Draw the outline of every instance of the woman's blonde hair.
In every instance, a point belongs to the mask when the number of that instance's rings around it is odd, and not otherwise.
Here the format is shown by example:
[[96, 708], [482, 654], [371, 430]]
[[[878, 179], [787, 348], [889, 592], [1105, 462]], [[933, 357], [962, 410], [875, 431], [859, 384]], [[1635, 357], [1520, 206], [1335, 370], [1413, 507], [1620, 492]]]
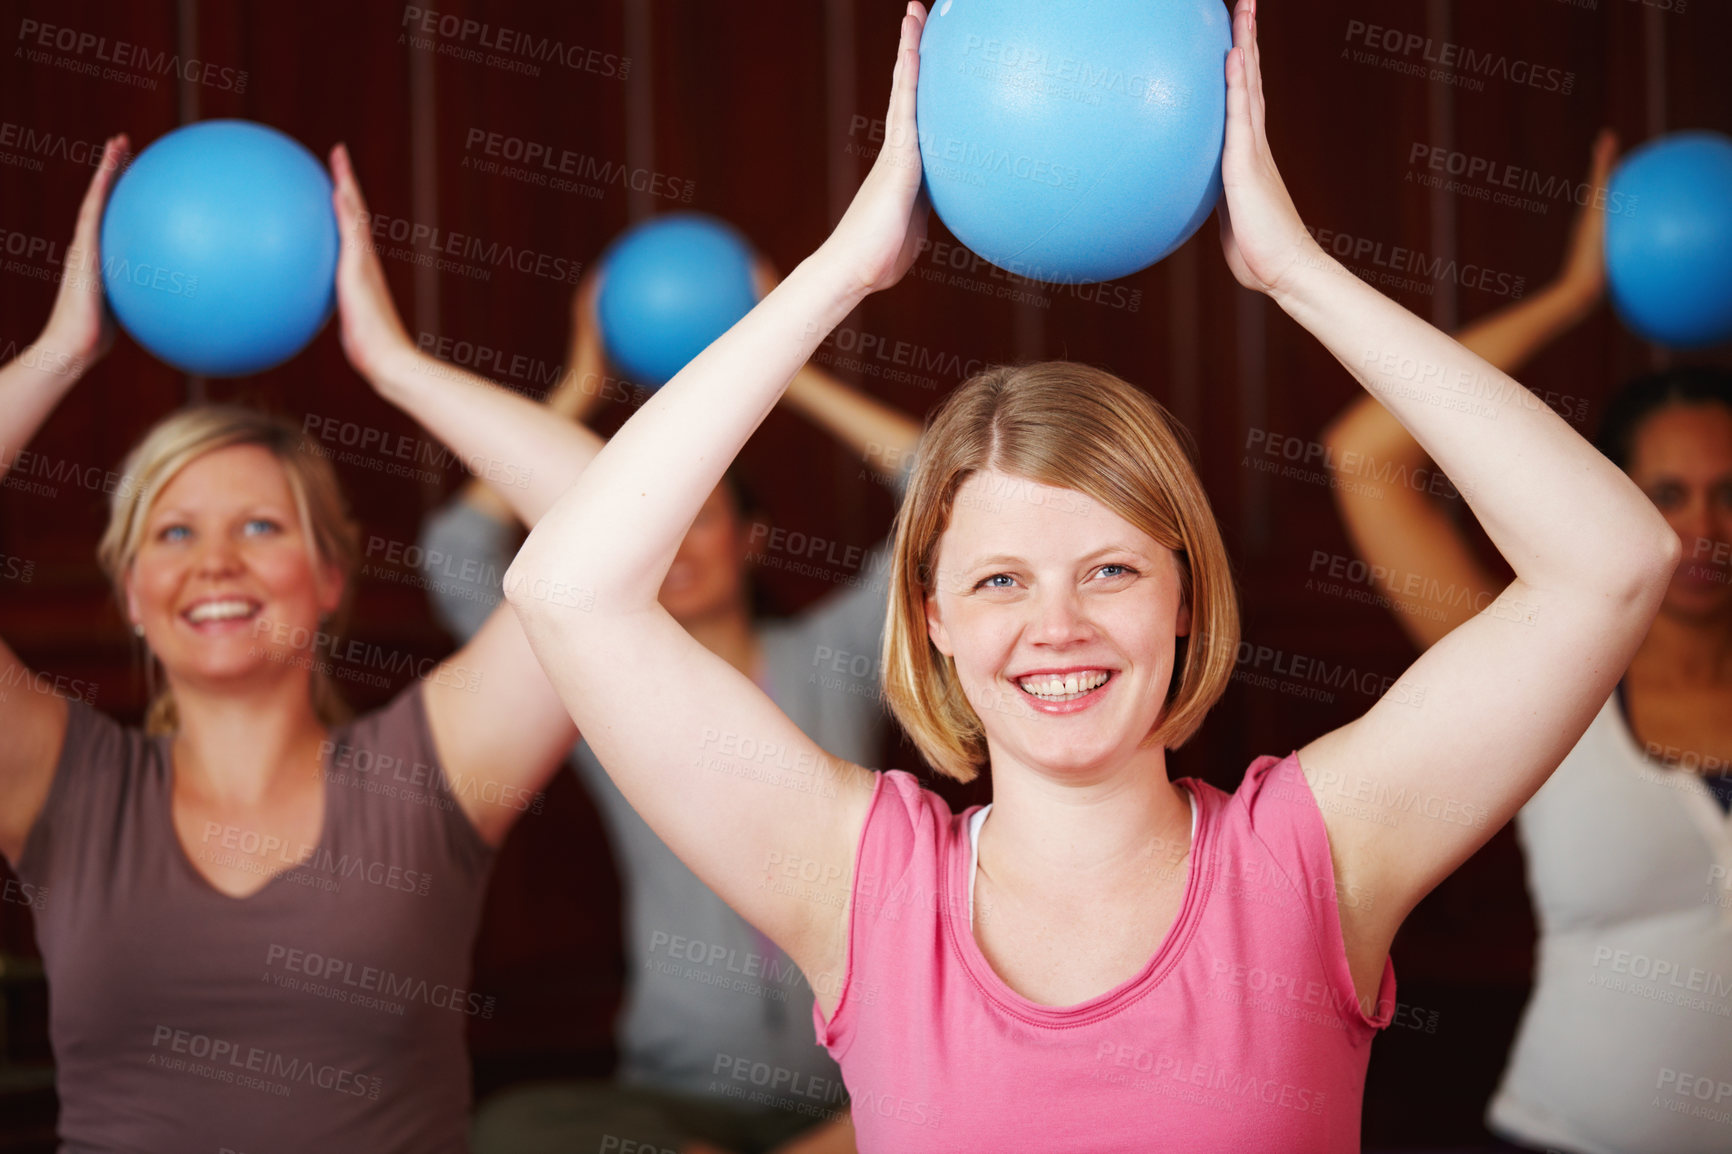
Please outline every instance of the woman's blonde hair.
[[1238, 646], [1238, 610], [1227, 553], [1194, 465], [1194, 450], [1187, 431], [1151, 397], [1109, 373], [1073, 362], [990, 368], [961, 385], [931, 420], [896, 527], [883, 663], [885, 692], [891, 710], [934, 769], [960, 781], [971, 781], [988, 759], [984, 727], [966, 699], [951, 662], [931, 643], [925, 601], [935, 588], [937, 550], [960, 488], [976, 472], [990, 471], [1085, 494], [1175, 553], [1185, 602], [1191, 610], [1191, 633], [1176, 642], [1174, 672], [1162, 713], [1146, 742], [1176, 749], [1192, 736], [1229, 682]]
[[[285, 419], [238, 405], [203, 405], [181, 409], [158, 423], [134, 446], [120, 469], [124, 481], [112, 494], [109, 520], [97, 550], [98, 559], [125, 611], [124, 581], [143, 544], [145, 529], [157, 495], [191, 462], [211, 452], [238, 445], [255, 445], [268, 450], [283, 468], [313, 565], [329, 564], [341, 571], [344, 588], [343, 603], [321, 630], [332, 635], [340, 631], [348, 609], [349, 583], [360, 553], [359, 526], [351, 519], [333, 468], [316, 447], [305, 444], [301, 431]], [[171, 690], [165, 685], [158, 690], [155, 657], [146, 653], [146, 675], [151, 695], [144, 726], [149, 734], [169, 733], [178, 728], [179, 720]], [[333, 682], [315, 661], [312, 674], [313, 705], [322, 723], [336, 725], [351, 714]]]

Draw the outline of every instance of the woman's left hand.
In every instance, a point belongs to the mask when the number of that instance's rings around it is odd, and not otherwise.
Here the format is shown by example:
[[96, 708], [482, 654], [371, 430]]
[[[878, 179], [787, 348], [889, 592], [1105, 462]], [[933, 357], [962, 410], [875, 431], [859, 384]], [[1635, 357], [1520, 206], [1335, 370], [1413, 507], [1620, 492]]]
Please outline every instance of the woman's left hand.
[[105, 304], [100, 256], [101, 225], [109, 192], [128, 158], [129, 138], [124, 134], [109, 138], [80, 205], [72, 244], [68, 247], [51, 315], [38, 344], [42, 350], [63, 358], [79, 371], [105, 354], [114, 339], [114, 321]]
[[1228, 87], [1225, 144], [1222, 167], [1225, 196], [1219, 212], [1220, 236], [1227, 261], [1240, 285], [1265, 293], [1275, 293], [1292, 269], [1317, 247], [1302, 223], [1275, 164], [1265, 134], [1265, 105], [1256, 32], [1257, 0], [1238, 0], [1233, 19], [1234, 46], [1227, 57], [1226, 74]]
[[904, 11], [884, 141], [874, 165], [836, 228], [820, 250], [866, 293], [880, 292], [898, 283], [919, 255], [926, 236], [929, 208], [923, 189], [923, 170], [916, 119], [917, 94], [920, 63], [919, 48], [928, 13], [917, 0], [911, 0]]
[[377, 254], [368, 232], [368, 212], [345, 145], [334, 146], [330, 158], [334, 184], [333, 203], [339, 225], [341, 246], [336, 278], [342, 349], [356, 371], [373, 383], [393, 358], [414, 350], [393, 304]]

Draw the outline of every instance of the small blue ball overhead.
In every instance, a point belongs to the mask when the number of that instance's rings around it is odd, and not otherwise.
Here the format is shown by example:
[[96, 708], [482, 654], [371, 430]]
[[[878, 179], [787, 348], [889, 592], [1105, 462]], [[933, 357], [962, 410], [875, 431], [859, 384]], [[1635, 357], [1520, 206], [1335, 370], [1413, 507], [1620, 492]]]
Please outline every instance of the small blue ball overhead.
[[1609, 188], [1606, 245], [1608, 281], [1614, 305], [1629, 328], [1655, 343], [1683, 348], [1705, 347], [1732, 339], [1732, 138], [1714, 132], [1685, 132], [1662, 137], [1631, 152], [1613, 175]]
[[289, 136], [264, 125], [238, 120], [213, 120], [178, 128], [147, 147], [118, 180], [106, 208], [100, 239], [104, 288], [117, 320], [135, 340], [165, 362], [190, 373], [219, 377], [243, 376], [268, 369], [294, 356], [316, 335], [333, 311], [339, 240], [330, 179], [313, 154]]
[[753, 251], [747, 239], [725, 222], [703, 214], [683, 213], [657, 217], [624, 233], [604, 253], [597, 311], [609, 357], [634, 381], [657, 389], [749, 312], [758, 303], [753, 278]]
[[963, 244], [990, 262], [1018, 275], [1051, 282], [1086, 283], [1121, 278], [1163, 259], [1195, 234], [1220, 198], [1226, 109], [1225, 62], [1231, 47], [1231, 24], [1224, 0], [937, 0], [922, 37], [917, 117], [928, 194], [936, 213]]

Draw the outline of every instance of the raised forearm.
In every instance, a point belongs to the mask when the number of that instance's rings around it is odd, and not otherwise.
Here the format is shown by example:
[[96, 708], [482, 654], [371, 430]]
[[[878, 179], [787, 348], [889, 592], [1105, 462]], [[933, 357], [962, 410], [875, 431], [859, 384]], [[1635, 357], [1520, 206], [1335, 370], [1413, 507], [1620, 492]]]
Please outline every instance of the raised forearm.
[[[545, 406], [551, 412], [582, 425], [600, 404], [605, 363], [600, 342], [593, 332], [579, 330], [572, 342], [564, 374], [546, 398]], [[471, 477], [455, 499], [498, 521], [515, 522], [519, 519], [511, 503], [501, 497], [494, 485], [479, 477]]]
[[599, 332], [585, 324], [575, 331], [569, 346], [565, 371], [560, 381], [550, 393], [546, 401], [549, 408], [572, 420], [586, 422], [601, 406], [606, 369], [605, 351]]
[[1537, 354], [1588, 316], [1597, 304], [1597, 296], [1584, 293], [1558, 281], [1531, 296], [1477, 321], [1460, 332], [1457, 337], [1458, 342], [1496, 368], [1510, 374], [1517, 373]]
[[803, 366], [788, 389], [784, 403], [835, 437], [860, 457], [882, 480], [895, 481], [922, 435], [920, 422], [835, 378], [810, 363]]
[[[1514, 374], [1535, 355], [1594, 310], [1598, 297], [1583, 293], [1562, 282], [1555, 282], [1532, 296], [1477, 321], [1456, 335], [1457, 343], [1505, 374]], [[1324, 436], [1341, 457], [1352, 453], [1421, 468], [1428, 459], [1426, 453], [1375, 395], [1358, 397], [1332, 424]]]
[[112, 333], [104, 310], [99, 247], [99, 229], [108, 190], [129, 146], [124, 134], [106, 140], [102, 157], [80, 205], [72, 242], [65, 255], [52, 312], [38, 339], [0, 369], [0, 477], [10, 469], [19, 451], [31, 440], [58, 403], [109, 345]]
[[1498, 549], [1523, 581], [1550, 588], [1624, 592], [1633, 580], [1649, 581], [1659, 566], [1669, 529], [1637, 488], [1538, 399], [1504, 373], [1347, 272], [1315, 246], [1272, 295], [1293, 318], [1310, 331], [1411, 434], [1463, 494]]
[[27, 347], [13, 360], [0, 369], [0, 478], [9, 471], [21, 450], [28, 444], [64, 396], [76, 383], [87, 367], [75, 357], [39, 341]]
[[[740, 322], [678, 373], [621, 429], [574, 486], [549, 513], [520, 551], [508, 582], [553, 575], [594, 591], [597, 603], [623, 610], [650, 604], [687, 528], [738, 452], [821, 341], [863, 297], [864, 289], [834, 269], [821, 251], [803, 263]], [[606, 550], [583, 546], [598, 541], [608, 542]]]
[[523, 523], [534, 525], [595, 457], [602, 443], [596, 434], [535, 402], [409, 347], [384, 361], [372, 377], [375, 388], [450, 448], [479, 480], [485, 481]]

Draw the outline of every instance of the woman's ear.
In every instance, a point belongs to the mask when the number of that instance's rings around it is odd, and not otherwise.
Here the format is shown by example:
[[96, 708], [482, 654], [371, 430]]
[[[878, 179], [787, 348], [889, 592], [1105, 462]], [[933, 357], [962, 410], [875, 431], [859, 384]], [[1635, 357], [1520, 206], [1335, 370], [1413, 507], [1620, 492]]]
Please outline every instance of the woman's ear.
[[332, 562], [321, 560], [318, 565], [318, 604], [321, 614], [321, 621], [329, 615], [335, 613], [342, 603], [345, 584], [344, 574], [340, 566]]
[[954, 657], [954, 652], [937, 601], [936, 594], [927, 594], [924, 601], [929, 638], [934, 646], [946, 657]]
[[142, 608], [139, 603], [135, 592], [132, 571], [130, 565], [122, 576], [122, 587], [128, 624], [133, 631], [142, 635]]
[[1187, 600], [1182, 600], [1176, 617], [1175, 632], [1175, 637], [1188, 637], [1192, 630], [1192, 616], [1190, 607]]
[[739, 516], [738, 521], [743, 556], [748, 560], [763, 550], [774, 529], [773, 519], [768, 514], [758, 513], [750, 516]]

